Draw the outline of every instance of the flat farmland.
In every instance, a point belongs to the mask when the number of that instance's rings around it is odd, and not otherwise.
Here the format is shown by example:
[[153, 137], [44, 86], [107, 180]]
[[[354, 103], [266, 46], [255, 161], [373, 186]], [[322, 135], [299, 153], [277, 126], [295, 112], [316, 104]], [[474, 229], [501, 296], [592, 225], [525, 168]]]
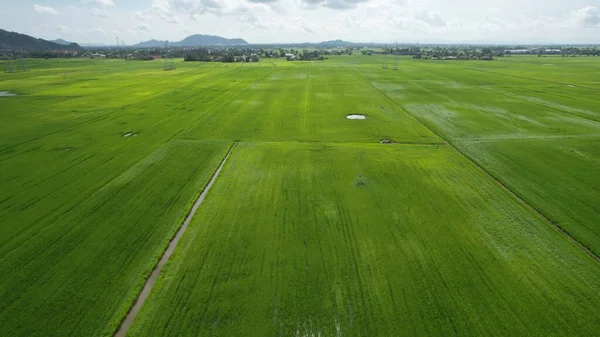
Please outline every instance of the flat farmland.
[[[288, 62], [282, 59], [264, 59], [251, 65], [177, 61], [177, 70], [162, 71], [162, 62], [126, 62], [118, 60], [30, 60], [28, 73], [0, 74], [0, 89], [17, 95], [0, 98], [0, 327], [7, 336], [112, 336], [117, 332], [155, 266], [194, 203], [229, 152], [221, 171], [134, 320], [128, 336], [314, 336], [469, 335], [593, 336], [600, 330], [597, 313], [600, 302], [600, 196], [597, 176], [600, 172], [600, 79], [598, 58], [512, 57], [491, 61], [446, 62], [399, 58], [399, 70], [382, 69], [383, 56], [337, 56], [321, 62]], [[347, 120], [349, 114], [365, 114], [366, 120]], [[394, 144], [379, 144], [385, 138]]]
[[[239, 95], [223, 106], [201, 118], [196, 125], [185, 133], [184, 137], [208, 139], [222, 139], [284, 141], [331, 141], [378, 142], [384, 139], [410, 143], [440, 143], [440, 139], [425, 127], [348, 69], [319, 67], [310, 63], [303, 67], [277, 67], [270, 70], [267, 75], [252, 84]], [[361, 114], [367, 116], [365, 121], [349, 120], [345, 117], [351, 114]]]
[[131, 331], [131, 336], [265, 335], [269, 336], [510, 335], [591, 335], [600, 328], [592, 313], [600, 303], [600, 266], [559, 234], [522, 207], [471, 163], [445, 146], [411, 146], [261, 143], [236, 145], [220, 178], [186, 234]]
[[559, 226], [596, 254], [600, 256], [600, 227], [597, 222], [600, 212], [600, 157], [600, 136], [595, 138], [577, 138], [550, 140], [499, 141], [485, 142], [458, 142], [457, 146], [509, 187], [518, 193]]
[[27, 228], [24, 223], [7, 220], [4, 229], [2, 258], [0, 262], [0, 308], [0, 321], [7, 336], [102, 335], [116, 328], [136, 297], [145, 279], [185, 215], [198, 191], [205, 185], [228, 148], [228, 143], [172, 141], [167, 143], [91, 194], [78, 204], [43, 227]]

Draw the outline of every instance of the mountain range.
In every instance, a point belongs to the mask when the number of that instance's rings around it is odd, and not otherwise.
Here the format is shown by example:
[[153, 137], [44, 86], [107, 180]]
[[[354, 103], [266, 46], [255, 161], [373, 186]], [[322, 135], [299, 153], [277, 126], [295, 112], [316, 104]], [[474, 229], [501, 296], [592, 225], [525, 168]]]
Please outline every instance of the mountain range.
[[28, 35], [8, 31], [0, 29], [0, 50], [33, 51], [44, 51], [67, 50], [72, 50], [83, 51], [82, 47], [75, 43], [65, 44], [61, 44], [54, 42], [32, 37]]
[[59, 38], [59, 39], [49, 41], [52, 42], [62, 45], [69, 45], [73, 43], [74, 42], [67, 41]]
[[[11, 32], [0, 29], [0, 50], [31, 51], [41, 51], [72, 50], [83, 51], [85, 47], [98, 46], [97, 44], [81, 45], [62, 39], [58, 39], [49, 41], [14, 32]], [[219, 36], [196, 34], [177, 42], [169, 42], [169, 46], [178, 47], [226, 46], [241, 46], [250, 45], [244, 39], [238, 38], [227, 39]], [[357, 44], [341, 40], [332, 40], [315, 43], [292, 43], [288, 45], [300, 47], [305, 46], [314, 46], [322, 48], [350, 47]], [[168, 41], [151, 39], [129, 47], [138, 48], [163, 48]]]
[[316, 44], [317, 47], [325, 48], [342, 47], [350, 47], [355, 45], [357, 44], [350, 42], [341, 40], [337, 39], [339, 40], [324, 41]]
[[[249, 45], [245, 40], [239, 38], [229, 39], [217, 36], [197, 34], [188, 37], [178, 42], [169, 42], [169, 46], [184, 47], [216, 46], [232, 46]], [[142, 42], [132, 47], [141, 48], [164, 47], [167, 41], [161, 40], [153, 40]]]

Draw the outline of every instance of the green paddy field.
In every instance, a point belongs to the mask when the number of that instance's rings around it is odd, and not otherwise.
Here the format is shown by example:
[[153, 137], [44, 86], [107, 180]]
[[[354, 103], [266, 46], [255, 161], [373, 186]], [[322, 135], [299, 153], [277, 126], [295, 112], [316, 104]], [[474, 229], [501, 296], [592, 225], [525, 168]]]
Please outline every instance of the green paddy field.
[[[121, 60], [28, 60], [29, 73], [0, 74], [0, 91], [13, 93], [0, 98], [0, 336], [113, 336], [118, 331], [154, 268], [206, 185], [224, 161], [223, 167], [127, 331], [128, 336], [597, 336], [600, 329], [600, 70], [600, 58], [510, 57], [489, 61], [435, 61], [400, 58], [399, 70], [381, 69], [382, 57], [345, 56], [314, 63], [264, 59], [255, 64], [177, 63], [177, 70], [163, 71], [161, 62], [128, 62]], [[367, 120], [348, 120], [349, 114], [364, 114]]]

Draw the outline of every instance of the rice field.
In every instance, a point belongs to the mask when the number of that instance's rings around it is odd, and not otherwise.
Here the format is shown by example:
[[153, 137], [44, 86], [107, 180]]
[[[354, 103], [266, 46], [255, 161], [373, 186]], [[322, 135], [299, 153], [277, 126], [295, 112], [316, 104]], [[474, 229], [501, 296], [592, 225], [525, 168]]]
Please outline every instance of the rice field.
[[[319, 336], [464, 335], [593, 336], [600, 330], [598, 311], [600, 304], [600, 100], [599, 58], [515, 57], [486, 62], [439, 62], [401, 58], [399, 70], [382, 70], [380, 56], [343, 56], [320, 62], [290, 62], [266, 59], [257, 64], [177, 63], [177, 69], [165, 73], [160, 62], [128, 62], [116, 60], [30, 60], [27, 73], [0, 74], [0, 91], [16, 94], [0, 96], [0, 324], [4, 336], [114, 336], [182, 221], [229, 151], [230, 155], [129, 329], [127, 336]], [[345, 118], [352, 114], [366, 115], [365, 121]]]

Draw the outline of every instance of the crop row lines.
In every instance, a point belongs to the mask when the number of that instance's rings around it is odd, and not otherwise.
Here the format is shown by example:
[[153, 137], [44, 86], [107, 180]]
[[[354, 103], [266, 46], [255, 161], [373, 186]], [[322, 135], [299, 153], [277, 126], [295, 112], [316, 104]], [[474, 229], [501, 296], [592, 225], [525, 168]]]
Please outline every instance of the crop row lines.
[[600, 262], [600, 257], [590, 250], [590, 249], [574, 238], [557, 224], [540, 211], [524, 200], [521, 196], [511, 189], [481, 165], [453, 144], [452, 141], [444, 137], [438, 132], [405, 109], [383, 92], [370, 83], [359, 74], [353, 71], [352, 72], [357, 76], [367, 83], [396, 106], [411, 116], [425, 127], [442, 139], [455, 150], [454, 151], [461, 155], [470, 162], [489, 178], [491, 179], [499, 186], [507, 192], [522, 205], [528, 209], [549, 225], [560, 233], [571, 243], [580, 249], [592, 258], [598, 262]]

